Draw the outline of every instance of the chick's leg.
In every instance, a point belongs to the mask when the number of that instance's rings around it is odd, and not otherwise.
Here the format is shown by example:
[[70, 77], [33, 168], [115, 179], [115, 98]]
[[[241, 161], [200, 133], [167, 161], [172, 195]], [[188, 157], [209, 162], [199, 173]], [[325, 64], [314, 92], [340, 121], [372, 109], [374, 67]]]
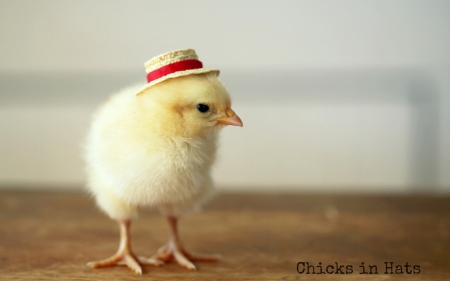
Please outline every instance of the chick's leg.
[[151, 259], [147, 259], [140, 257], [136, 257], [133, 253], [131, 247], [130, 232], [131, 220], [126, 220], [124, 221], [119, 221], [120, 231], [120, 242], [118, 251], [112, 256], [106, 259], [98, 261], [89, 262], [87, 265], [93, 268], [105, 267], [109, 266], [118, 265], [125, 265], [138, 274], [142, 275], [142, 270], [140, 264], [160, 265], [163, 263], [157, 260]]
[[156, 255], [151, 258], [166, 262], [173, 260], [177, 261], [180, 265], [190, 270], [196, 270], [196, 268], [192, 261], [217, 261], [219, 257], [216, 255], [211, 255], [195, 254], [187, 252], [183, 247], [181, 243], [178, 235], [177, 224], [177, 217], [171, 216], [167, 216], [167, 218], [170, 228], [171, 235], [168, 244], [167, 244], [159, 249]]

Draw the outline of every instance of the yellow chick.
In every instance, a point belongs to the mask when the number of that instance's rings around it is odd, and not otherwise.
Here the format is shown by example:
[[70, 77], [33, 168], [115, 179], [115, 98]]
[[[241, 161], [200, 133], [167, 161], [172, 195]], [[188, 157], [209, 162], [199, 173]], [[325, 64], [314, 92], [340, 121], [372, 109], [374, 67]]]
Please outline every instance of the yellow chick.
[[[198, 207], [208, 199], [214, 190], [210, 172], [216, 154], [218, 133], [225, 125], [243, 126], [242, 121], [231, 108], [231, 101], [227, 90], [217, 77], [219, 71], [203, 67], [193, 49], [187, 49], [167, 53], [154, 58], [146, 63], [148, 84], [143, 87], [134, 87], [126, 89], [114, 96], [95, 113], [92, 125], [86, 142], [85, 153], [89, 190], [94, 197], [99, 208], [113, 219], [119, 221], [120, 231], [120, 244], [117, 253], [107, 259], [87, 263], [93, 268], [124, 264], [138, 274], [142, 274], [141, 265], [158, 265], [174, 260], [187, 269], [196, 270], [192, 261], [217, 260], [217, 256], [195, 255], [186, 251], [181, 244], [177, 231], [177, 219], [183, 214]], [[130, 230], [131, 220], [137, 215], [137, 207], [151, 206], [159, 208], [167, 218], [171, 232], [169, 242], [150, 258], [138, 257], [132, 251], [130, 240]]]

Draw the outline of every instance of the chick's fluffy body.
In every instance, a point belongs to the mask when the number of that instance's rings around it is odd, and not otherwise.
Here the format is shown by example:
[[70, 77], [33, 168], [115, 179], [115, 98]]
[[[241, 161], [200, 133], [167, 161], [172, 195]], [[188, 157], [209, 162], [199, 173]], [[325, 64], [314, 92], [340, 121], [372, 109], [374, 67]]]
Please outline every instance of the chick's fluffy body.
[[[96, 199], [97, 205], [113, 219], [128, 219], [134, 216], [138, 206], [158, 206], [165, 214], [178, 215], [199, 205], [209, 197], [214, 189], [210, 173], [217, 147], [217, 133], [222, 126], [213, 121], [229, 108], [231, 102], [228, 92], [214, 74], [201, 74], [169, 79], [148, 89], [139, 95], [135, 95], [139, 87], [128, 88], [114, 96], [95, 113], [91, 129], [87, 139], [85, 156], [87, 164], [88, 188]], [[206, 113], [199, 112], [195, 106], [200, 103], [209, 105], [210, 111]]]

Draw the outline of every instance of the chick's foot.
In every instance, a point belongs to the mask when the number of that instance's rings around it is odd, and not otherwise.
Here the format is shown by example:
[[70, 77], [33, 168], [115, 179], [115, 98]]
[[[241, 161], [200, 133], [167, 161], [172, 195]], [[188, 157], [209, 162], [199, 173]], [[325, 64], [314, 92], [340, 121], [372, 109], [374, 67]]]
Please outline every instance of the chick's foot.
[[120, 244], [119, 248], [116, 254], [106, 259], [90, 262], [86, 265], [95, 268], [106, 267], [110, 266], [119, 265], [125, 265], [136, 273], [140, 275], [142, 274], [142, 269], [140, 265], [153, 265], [158, 266], [163, 264], [163, 262], [159, 260], [151, 259], [153, 258], [148, 259], [141, 257], [136, 257], [131, 250], [129, 230], [130, 226], [130, 221], [119, 222], [121, 232]]
[[190, 253], [183, 249], [178, 243], [173, 243], [172, 241], [167, 244], [159, 249], [156, 254], [151, 259], [157, 260], [165, 263], [174, 260], [180, 265], [185, 268], [189, 270], [196, 270], [196, 266], [191, 261], [218, 261], [219, 257], [218, 255], [214, 255], [196, 254]]
[[150, 259], [158, 260], [165, 263], [174, 260], [179, 264], [187, 269], [192, 270], [196, 270], [196, 266], [191, 261], [218, 261], [219, 257], [218, 255], [192, 254], [186, 251], [182, 246], [178, 236], [177, 225], [177, 218], [172, 216], [168, 216], [167, 219], [168, 220], [171, 232], [171, 237], [169, 243], [159, 249], [156, 254]]

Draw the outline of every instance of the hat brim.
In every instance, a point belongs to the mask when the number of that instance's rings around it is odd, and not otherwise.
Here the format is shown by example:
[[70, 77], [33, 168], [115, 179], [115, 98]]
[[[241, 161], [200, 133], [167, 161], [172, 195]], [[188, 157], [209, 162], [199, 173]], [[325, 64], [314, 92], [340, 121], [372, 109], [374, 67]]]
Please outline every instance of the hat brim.
[[159, 83], [168, 79], [184, 76], [196, 74], [199, 74], [211, 72], [215, 73], [218, 76], [220, 72], [219, 70], [206, 68], [197, 68], [199, 69], [194, 69], [182, 71], [175, 72], [162, 77], [152, 81], [149, 83], [145, 85], [140, 89], [139, 89], [135, 95], [139, 95], [147, 89]]

